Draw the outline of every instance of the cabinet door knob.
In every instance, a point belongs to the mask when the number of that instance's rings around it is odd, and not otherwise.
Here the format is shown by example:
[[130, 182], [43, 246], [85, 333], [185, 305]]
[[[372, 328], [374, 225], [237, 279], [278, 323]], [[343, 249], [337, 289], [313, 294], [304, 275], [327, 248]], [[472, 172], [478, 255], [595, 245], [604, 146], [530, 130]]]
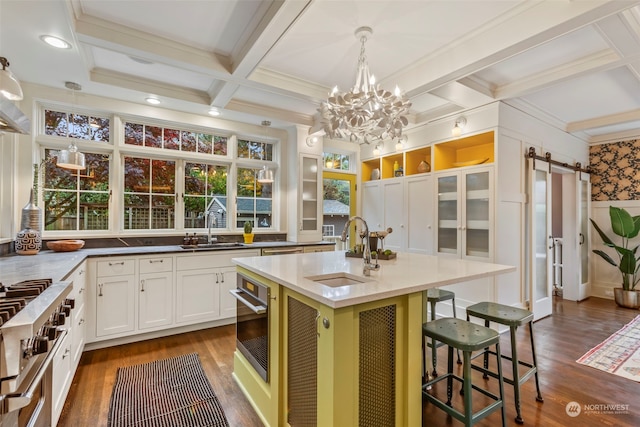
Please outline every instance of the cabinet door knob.
[[98, 296], [101, 296], [99, 297], [103, 296], [102, 290], [103, 288], [103, 284], [98, 284], [99, 292]]
[[144, 288], [145, 280], [141, 280], [141, 292], [144, 292], [145, 290]]

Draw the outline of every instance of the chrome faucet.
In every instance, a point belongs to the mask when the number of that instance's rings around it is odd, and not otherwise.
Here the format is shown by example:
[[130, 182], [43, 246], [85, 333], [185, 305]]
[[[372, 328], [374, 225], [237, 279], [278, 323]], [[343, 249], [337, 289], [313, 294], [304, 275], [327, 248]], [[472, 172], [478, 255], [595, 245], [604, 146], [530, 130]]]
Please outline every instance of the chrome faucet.
[[211, 230], [212, 224], [217, 226], [217, 220], [213, 211], [208, 211], [204, 214], [206, 215], [208, 232], [207, 238], [207, 242], [208, 244], [212, 244], [213, 242], [217, 242], [217, 236], [216, 238], [212, 238]]
[[363, 260], [364, 264], [363, 269], [363, 276], [370, 276], [370, 271], [372, 270], [376, 271], [380, 269], [380, 266], [377, 261], [377, 255], [376, 258], [376, 263], [374, 264], [371, 263], [371, 255], [369, 235], [368, 225], [364, 219], [358, 216], [354, 216], [349, 219], [345, 225], [341, 235], [341, 241], [345, 242], [347, 237], [347, 232], [352, 221], [359, 220], [363, 223], [364, 231], [363, 229], [364, 239]]

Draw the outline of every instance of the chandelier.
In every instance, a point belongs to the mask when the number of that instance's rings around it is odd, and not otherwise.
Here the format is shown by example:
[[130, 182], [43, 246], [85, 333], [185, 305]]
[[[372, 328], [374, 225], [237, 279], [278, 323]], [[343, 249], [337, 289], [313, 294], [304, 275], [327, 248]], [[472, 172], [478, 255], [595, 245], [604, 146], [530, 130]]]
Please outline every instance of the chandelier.
[[372, 33], [372, 29], [368, 27], [361, 27], [355, 30], [355, 37], [361, 42], [356, 81], [352, 89], [347, 92], [340, 92], [337, 86], [333, 88], [327, 100], [321, 104], [320, 111], [325, 132], [329, 137], [347, 139], [352, 142], [363, 144], [378, 143], [387, 140], [394, 140], [401, 143], [407, 140], [402, 134], [403, 127], [408, 124], [407, 115], [411, 106], [409, 100], [402, 94], [397, 86], [393, 93], [383, 89], [375, 83], [375, 77], [371, 74], [366, 60], [365, 49], [365, 43]]

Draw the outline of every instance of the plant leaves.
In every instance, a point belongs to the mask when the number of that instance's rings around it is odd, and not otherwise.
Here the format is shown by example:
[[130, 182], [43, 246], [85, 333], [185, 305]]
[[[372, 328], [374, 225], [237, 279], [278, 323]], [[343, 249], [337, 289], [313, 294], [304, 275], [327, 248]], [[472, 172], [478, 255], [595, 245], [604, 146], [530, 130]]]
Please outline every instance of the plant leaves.
[[611, 240], [600, 228], [595, 222], [593, 219], [589, 219], [605, 244], [612, 247], [616, 245], [611, 241]]
[[617, 235], [622, 237], [629, 238], [634, 236], [634, 230], [637, 236], [636, 225], [633, 219], [629, 213], [625, 210], [621, 208], [610, 206], [609, 210], [612, 228], [613, 232]]
[[606, 261], [612, 265], [616, 267], [618, 266], [616, 262], [606, 253], [600, 250], [593, 250], [593, 252], [599, 255]]

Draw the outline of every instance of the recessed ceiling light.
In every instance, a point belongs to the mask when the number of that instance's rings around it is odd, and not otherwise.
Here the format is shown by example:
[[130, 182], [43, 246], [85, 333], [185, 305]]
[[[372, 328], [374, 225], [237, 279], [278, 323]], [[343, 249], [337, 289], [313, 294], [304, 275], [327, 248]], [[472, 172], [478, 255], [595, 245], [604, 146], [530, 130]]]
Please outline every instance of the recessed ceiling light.
[[61, 38], [49, 35], [43, 35], [39, 37], [41, 38], [40, 39], [47, 44], [53, 47], [61, 49], [69, 49], [71, 48], [71, 44]]
[[154, 97], [147, 97], [146, 100], [146, 102], [153, 105], [156, 105], [160, 104], [161, 101], [158, 99]]
[[220, 111], [214, 108], [213, 108], [208, 111], [208, 113], [209, 115], [214, 116], [219, 116], [221, 114]]

